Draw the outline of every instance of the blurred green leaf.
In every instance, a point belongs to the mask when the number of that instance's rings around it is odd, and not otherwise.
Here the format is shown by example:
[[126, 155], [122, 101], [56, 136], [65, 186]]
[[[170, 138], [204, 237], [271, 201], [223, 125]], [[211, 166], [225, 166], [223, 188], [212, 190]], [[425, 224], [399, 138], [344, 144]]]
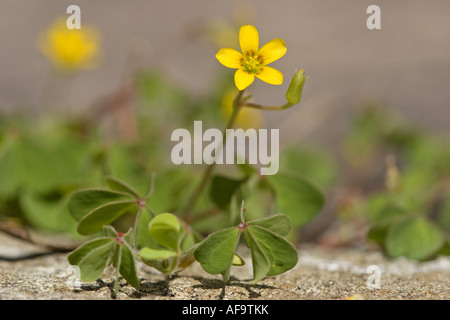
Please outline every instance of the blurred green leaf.
[[386, 237], [388, 228], [388, 226], [374, 226], [369, 229], [367, 236], [367, 238], [381, 246], [383, 248], [385, 248]]
[[0, 152], [0, 193], [6, 197], [10, 197], [17, 192], [19, 188], [27, 188], [37, 192], [47, 192], [55, 185], [58, 180], [58, 175], [57, 164], [49, 151], [38, 143], [34, 143], [25, 139], [22, 140], [16, 139], [9, 142]]
[[420, 260], [424, 260], [431, 257], [434, 254], [444, 245], [444, 238], [439, 229], [438, 229], [424, 218], [420, 217], [412, 218], [391, 226], [388, 231], [386, 241], [386, 249], [388, 254], [393, 257], [405, 256], [411, 259]]
[[385, 193], [381, 193], [370, 196], [367, 201], [367, 212], [369, 216], [371, 224], [375, 225], [380, 226], [388, 225], [406, 216], [413, 210], [400, 196], [396, 195], [392, 195]]
[[280, 156], [280, 172], [291, 172], [296, 175], [300, 175], [311, 181], [313, 181], [323, 188], [331, 186], [335, 181], [338, 175], [337, 166], [333, 158], [328, 154], [314, 150], [302, 150], [298, 148], [292, 148], [284, 150]]
[[383, 121], [385, 117], [382, 111], [377, 106], [371, 106], [363, 109], [353, 120], [351, 129], [344, 146], [347, 157], [353, 163], [365, 162], [371, 156], [375, 149], [379, 144], [381, 132], [387, 123], [387, 121]]
[[173, 169], [159, 172], [155, 175], [154, 190], [152, 196], [148, 201], [148, 203], [155, 212], [177, 212], [182, 202], [183, 197], [187, 192], [185, 186], [193, 183], [191, 174], [186, 170]]
[[450, 256], [450, 241], [449, 239], [439, 251], [438, 251], [437, 255], [448, 256]]
[[289, 216], [294, 226], [297, 227], [304, 225], [313, 219], [323, 207], [325, 201], [323, 195], [320, 190], [306, 180], [297, 176], [280, 173], [276, 175], [268, 177], [273, 184], [275, 189], [279, 211]]
[[140, 90], [142, 96], [146, 101], [156, 105], [163, 105], [174, 108], [181, 104], [189, 98], [184, 91], [177, 87], [167, 79], [161, 74], [157, 72], [148, 72], [141, 75], [138, 82]]
[[231, 199], [233, 195], [238, 189], [241, 185], [247, 179], [240, 180], [236, 180], [232, 179], [222, 176], [217, 176], [217, 175], [212, 178], [210, 193], [210, 196], [212, 200], [217, 206], [223, 210], [228, 210], [229, 208]]
[[441, 227], [447, 232], [450, 233], [450, 193], [449, 193], [446, 198], [439, 213], [438, 222]]
[[273, 199], [268, 189], [262, 186], [259, 174], [255, 174], [242, 180], [242, 182], [232, 195], [230, 201], [229, 209], [226, 210], [229, 216], [229, 224], [233, 225], [240, 222], [240, 213], [242, 201], [245, 201], [246, 214], [245, 212], [246, 220], [255, 219], [265, 216], [270, 213], [270, 206]]
[[23, 191], [20, 196], [20, 205], [26, 218], [33, 226], [33, 227], [38, 229], [56, 232], [65, 232], [69, 234], [73, 233], [76, 229], [76, 222], [71, 217], [67, 209], [67, 198], [57, 199], [49, 198], [31, 191]]
[[141, 197], [137, 191], [132, 187], [126, 183], [116, 178], [112, 177], [107, 177], [105, 180], [109, 187], [113, 190], [121, 192], [130, 194], [139, 199]]
[[123, 143], [117, 143], [116, 143], [108, 147], [105, 151], [105, 158], [104, 158], [106, 169], [110, 176], [117, 177], [121, 179], [128, 179], [137, 175], [141, 174], [143, 168], [140, 167], [135, 156], [133, 154], [134, 151], [131, 145], [127, 145]]

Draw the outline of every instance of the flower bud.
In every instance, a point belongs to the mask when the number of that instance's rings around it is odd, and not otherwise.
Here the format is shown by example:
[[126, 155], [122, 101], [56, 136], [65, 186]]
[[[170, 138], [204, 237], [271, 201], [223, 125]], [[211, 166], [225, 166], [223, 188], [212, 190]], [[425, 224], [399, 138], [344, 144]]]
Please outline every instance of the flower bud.
[[292, 104], [296, 104], [300, 102], [302, 96], [302, 92], [305, 81], [307, 77], [304, 74], [304, 70], [299, 70], [301, 71], [296, 71], [292, 79], [286, 94], [286, 98], [288, 102]]

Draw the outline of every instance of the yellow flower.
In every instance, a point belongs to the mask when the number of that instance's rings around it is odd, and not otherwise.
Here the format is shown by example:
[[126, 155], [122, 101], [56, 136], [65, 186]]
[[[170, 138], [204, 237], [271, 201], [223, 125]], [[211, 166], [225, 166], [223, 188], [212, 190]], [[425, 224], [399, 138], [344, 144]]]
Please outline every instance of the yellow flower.
[[65, 19], [58, 19], [49, 29], [40, 36], [39, 41], [39, 46], [41, 50], [53, 63], [56, 67], [64, 71], [71, 71], [83, 68], [88, 69], [94, 67], [98, 61], [100, 47], [99, 35], [95, 28], [83, 25], [81, 29], [69, 29], [67, 28]]
[[[242, 108], [236, 120], [236, 127], [246, 130], [251, 128], [256, 129], [263, 127], [264, 121], [260, 111], [256, 109], [250, 108]], [[232, 88], [234, 89], [227, 90], [222, 99], [222, 103], [221, 104], [224, 118], [228, 118], [231, 116], [233, 109], [233, 102], [236, 95], [236, 89]]]
[[286, 53], [287, 49], [283, 40], [278, 38], [270, 41], [259, 49], [259, 35], [257, 29], [251, 25], [245, 25], [240, 28], [239, 35], [239, 41], [242, 53], [230, 48], [223, 48], [219, 50], [216, 56], [220, 63], [229, 68], [238, 69], [235, 73], [234, 78], [236, 86], [239, 90], [243, 90], [249, 86], [254, 80], [255, 76], [264, 81], [270, 84], [279, 85], [283, 83], [283, 75], [280, 71], [266, 65], [280, 58]]

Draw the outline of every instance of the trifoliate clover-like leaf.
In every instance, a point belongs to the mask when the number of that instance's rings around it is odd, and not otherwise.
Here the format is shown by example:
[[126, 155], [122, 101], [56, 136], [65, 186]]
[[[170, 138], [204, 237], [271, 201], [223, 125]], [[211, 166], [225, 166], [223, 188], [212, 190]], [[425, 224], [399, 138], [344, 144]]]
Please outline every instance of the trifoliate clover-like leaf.
[[291, 229], [291, 222], [288, 216], [283, 214], [279, 214], [270, 217], [254, 220], [247, 222], [248, 226], [254, 225], [262, 227], [271, 231], [283, 237], [288, 235]]
[[252, 241], [257, 242], [269, 260], [269, 269], [266, 275], [271, 276], [283, 273], [293, 268], [298, 263], [298, 256], [296, 248], [284, 238], [268, 229], [255, 225], [253, 226], [248, 226], [247, 231], [251, 236]]
[[150, 221], [148, 230], [150, 234], [160, 245], [175, 251], [179, 251], [180, 233], [180, 223], [177, 217], [170, 213], [163, 213], [156, 216]]
[[74, 251], [68, 256], [68, 260], [71, 265], [77, 265], [80, 269], [80, 275], [81, 281], [90, 282], [97, 280], [101, 275], [110, 260], [110, 257], [114, 249], [115, 242], [113, 238], [107, 237], [92, 240], [85, 243]]
[[226, 272], [231, 266], [240, 233], [239, 229], [235, 227], [232, 228], [224, 229], [211, 234], [199, 244], [194, 253], [196, 259], [205, 271], [211, 274], [218, 274]]

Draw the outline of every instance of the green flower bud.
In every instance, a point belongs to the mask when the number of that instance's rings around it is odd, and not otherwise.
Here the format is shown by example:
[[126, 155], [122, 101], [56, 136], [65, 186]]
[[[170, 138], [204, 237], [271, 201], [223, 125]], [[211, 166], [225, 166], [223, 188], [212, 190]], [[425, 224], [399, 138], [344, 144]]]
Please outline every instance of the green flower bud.
[[296, 104], [300, 102], [302, 96], [302, 92], [306, 78], [307, 78], [304, 74], [304, 70], [299, 70], [301, 71], [296, 71], [292, 79], [286, 94], [286, 98], [288, 102], [292, 104]]

